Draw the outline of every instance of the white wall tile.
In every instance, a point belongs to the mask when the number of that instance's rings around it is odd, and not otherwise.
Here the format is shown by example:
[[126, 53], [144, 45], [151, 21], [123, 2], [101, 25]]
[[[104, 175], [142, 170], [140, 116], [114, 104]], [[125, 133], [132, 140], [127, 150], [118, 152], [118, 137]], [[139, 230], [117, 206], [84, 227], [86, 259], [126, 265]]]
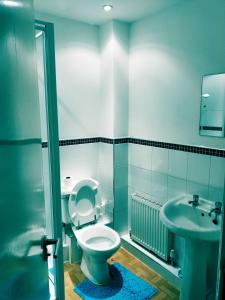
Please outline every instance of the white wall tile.
[[152, 185], [151, 180], [152, 172], [148, 170], [129, 165], [129, 171], [128, 169], [129, 177], [129, 186], [133, 188], [135, 192], [143, 192], [149, 194], [151, 193]]
[[187, 152], [173, 150], [169, 150], [169, 163], [168, 174], [171, 176], [186, 180], [187, 176]]
[[197, 194], [204, 198], [208, 198], [209, 194], [209, 180], [210, 160], [210, 156], [192, 153], [188, 153], [188, 159], [187, 180], [187, 193], [192, 194]]
[[192, 182], [197, 183], [208, 186], [209, 184], [209, 180], [210, 160], [210, 156], [206, 155], [197, 154], [193, 153], [189, 153], [188, 156], [187, 178], [187, 180]]
[[128, 214], [123, 212], [125, 211], [123, 210], [119, 210], [121, 211], [114, 211], [114, 229], [122, 235], [127, 233], [128, 231]]
[[225, 158], [211, 156], [210, 175], [210, 186], [220, 188], [224, 188], [225, 170]]
[[82, 145], [77, 145], [63, 146], [59, 148], [60, 152], [60, 161], [61, 183], [66, 176], [71, 176], [75, 181], [80, 180], [83, 178], [91, 177], [97, 180], [97, 173], [98, 151], [98, 144], [84, 144]]
[[102, 201], [105, 203], [109, 203], [114, 202], [113, 198], [114, 199], [113, 189], [112, 188], [110, 189], [106, 189], [100, 182], [99, 188], [99, 192], [101, 196]]
[[115, 211], [123, 210], [125, 212], [123, 213], [128, 213], [128, 186], [123, 186], [125, 187], [115, 188], [114, 191], [114, 207]]
[[116, 188], [123, 187], [128, 185], [128, 166], [126, 165], [124, 166], [115, 166], [114, 169], [114, 188]]
[[108, 190], [113, 189], [113, 146], [110, 144], [106, 144], [100, 143], [99, 146], [99, 151], [98, 170], [98, 179], [103, 188]]
[[208, 196], [209, 200], [213, 201], [217, 201], [224, 202], [224, 190], [220, 188], [216, 188], [211, 186], [209, 186], [209, 194]]
[[176, 177], [168, 176], [168, 200], [177, 196], [182, 195], [187, 193], [187, 181]]
[[157, 200], [161, 203], [164, 203], [168, 198], [168, 189], [167, 174], [155, 172], [152, 172], [152, 182], [151, 195]]
[[225, 175], [225, 158], [217, 157], [213, 157], [212, 155], [211, 160], [210, 172], [209, 189], [209, 199], [215, 201], [223, 201]]
[[151, 161], [152, 151], [152, 147], [148, 146], [141, 145], [135, 144], [129, 144], [129, 164], [145, 169], [151, 170]]
[[167, 174], [168, 172], [168, 149], [153, 147], [152, 154], [152, 170], [158, 172]]
[[109, 144], [101, 143], [99, 143], [99, 152], [98, 163], [99, 165], [103, 165], [106, 168], [110, 168], [110, 170], [113, 166], [113, 145]]
[[128, 163], [128, 144], [116, 144], [112, 147], [114, 147], [114, 165], [116, 166], [127, 165]]
[[208, 199], [209, 197], [209, 187], [210, 186], [201, 184], [191, 181], [187, 181], [187, 193], [190, 194], [196, 194], [200, 196], [201, 197]]
[[130, 216], [131, 212], [131, 196], [135, 191], [135, 189], [133, 187], [129, 186], [128, 187], [128, 228], [130, 228], [131, 214]]

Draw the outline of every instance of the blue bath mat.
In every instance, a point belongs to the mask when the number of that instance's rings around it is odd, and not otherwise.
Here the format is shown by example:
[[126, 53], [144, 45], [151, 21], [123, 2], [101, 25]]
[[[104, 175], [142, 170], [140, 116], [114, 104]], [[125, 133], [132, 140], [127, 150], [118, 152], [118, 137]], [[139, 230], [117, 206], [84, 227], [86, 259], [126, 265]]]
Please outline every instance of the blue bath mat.
[[83, 281], [74, 288], [74, 291], [85, 300], [98, 300], [102, 299], [115, 300], [148, 300], [156, 294], [157, 290], [149, 284], [135, 275], [129, 271], [119, 263], [116, 263], [110, 266], [110, 271], [112, 278], [111, 283], [107, 286], [97, 286], [91, 282], [87, 278]]

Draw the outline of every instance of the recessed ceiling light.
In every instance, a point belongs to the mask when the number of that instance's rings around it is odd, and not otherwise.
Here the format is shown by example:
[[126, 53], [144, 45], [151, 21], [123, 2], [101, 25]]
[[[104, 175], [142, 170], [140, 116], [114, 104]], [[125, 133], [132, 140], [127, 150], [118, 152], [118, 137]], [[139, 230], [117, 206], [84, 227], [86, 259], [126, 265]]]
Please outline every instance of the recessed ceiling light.
[[23, 5], [17, 1], [17, 2], [10, 0], [4, 0], [0, 2], [0, 4], [2, 4], [6, 6], [13, 7], [19, 7]]
[[103, 9], [107, 12], [111, 11], [113, 8], [113, 6], [108, 4], [107, 5], [103, 5]]
[[210, 94], [206, 93], [204, 94], [202, 94], [203, 99], [204, 98], [206, 98], [210, 97]]

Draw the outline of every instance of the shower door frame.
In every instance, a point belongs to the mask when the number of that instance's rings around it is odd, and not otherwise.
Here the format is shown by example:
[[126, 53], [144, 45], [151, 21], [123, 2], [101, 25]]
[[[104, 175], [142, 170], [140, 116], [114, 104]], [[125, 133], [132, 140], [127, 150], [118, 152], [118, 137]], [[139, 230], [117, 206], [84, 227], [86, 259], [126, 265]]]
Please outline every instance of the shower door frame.
[[55, 268], [54, 282], [55, 292], [57, 300], [65, 300], [64, 287], [64, 280], [63, 257], [62, 232], [61, 202], [60, 174], [59, 151], [58, 119], [57, 102], [56, 74], [55, 57], [54, 24], [39, 20], [35, 20], [35, 29], [38, 29], [44, 33], [44, 62], [45, 84], [46, 115], [47, 119], [48, 143], [47, 142], [50, 164], [49, 162], [50, 183], [51, 181], [50, 187], [51, 195], [50, 199], [51, 211], [51, 216], [52, 238], [56, 239], [60, 238], [61, 244], [60, 242], [58, 257], [54, 261], [54, 270]]

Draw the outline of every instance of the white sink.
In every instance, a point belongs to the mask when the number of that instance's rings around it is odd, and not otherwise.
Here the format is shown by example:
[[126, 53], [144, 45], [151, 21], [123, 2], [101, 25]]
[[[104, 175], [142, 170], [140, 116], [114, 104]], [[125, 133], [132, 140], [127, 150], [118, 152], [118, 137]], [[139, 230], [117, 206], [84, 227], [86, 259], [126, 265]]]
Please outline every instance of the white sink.
[[221, 226], [221, 214], [216, 216], [215, 212], [210, 213], [215, 206], [214, 202], [199, 197], [199, 204], [196, 206], [189, 202], [193, 200], [193, 195], [184, 195], [171, 200], [164, 204], [160, 211], [160, 217], [162, 222], [167, 226], [169, 230], [185, 239], [185, 249], [184, 262], [182, 267], [183, 275], [181, 290], [181, 300], [189, 300], [191, 299], [206, 300], [207, 281], [207, 270], [208, 244], [211, 242], [218, 242], [220, 238]]
[[168, 201], [162, 208], [160, 212], [160, 217], [163, 223], [174, 233], [185, 238], [189, 238], [202, 240], [207, 241], [218, 241], [220, 237], [221, 225], [221, 216], [220, 214], [217, 219], [219, 223], [215, 224], [214, 222], [215, 216], [213, 212], [210, 217], [209, 215], [210, 211], [215, 207], [214, 202], [201, 198], [199, 198], [199, 206], [194, 206], [188, 202], [193, 200], [193, 195], [185, 195], [178, 198]]

